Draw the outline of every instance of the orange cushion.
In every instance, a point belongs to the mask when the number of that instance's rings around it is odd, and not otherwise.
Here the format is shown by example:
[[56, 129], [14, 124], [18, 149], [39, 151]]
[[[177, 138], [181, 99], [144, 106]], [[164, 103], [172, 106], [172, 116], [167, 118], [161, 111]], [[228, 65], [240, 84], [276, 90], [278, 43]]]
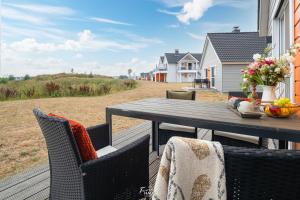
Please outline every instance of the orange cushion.
[[91, 140], [85, 127], [81, 124], [73, 120], [68, 119], [64, 117], [60, 116], [51, 113], [47, 115], [49, 116], [64, 119], [68, 121], [70, 125], [71, 129], [77, 144], [81, 157], [83, 161], [93, 160], [97, 158], [97, 155], [95, 150], [92, 144]]

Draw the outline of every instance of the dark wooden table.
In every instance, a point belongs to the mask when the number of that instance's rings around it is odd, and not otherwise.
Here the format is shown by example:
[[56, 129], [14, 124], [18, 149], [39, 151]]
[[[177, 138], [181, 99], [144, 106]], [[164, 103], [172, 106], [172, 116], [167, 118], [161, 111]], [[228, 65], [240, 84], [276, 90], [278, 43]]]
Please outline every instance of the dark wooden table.
[[[116, 115], [142, 119], [153, 121], [153, 127], [158, 125], [154, 122], [164, 122], [188, 126], [203, 128], [213, 130], [224, 131], [236, 133], [275, 139], [286, 141], [300, 142], [300, 118], [296, 117], [290, 118], [282, 118], [280, 119], [267, 117], [265, 116], [260, 119], [246, 119], [242, 118], [227, 108], [226, 104], [222, 102], [201, 102], [153, 98], [151, 99], [145, 99], [107, 107], [106, 110], [106, 120], [109, 125], [109, 130], [112, 136], [112, 115]], [[153, 129], [153, 143], [157, 142], [156, 132], [157, 126]]]

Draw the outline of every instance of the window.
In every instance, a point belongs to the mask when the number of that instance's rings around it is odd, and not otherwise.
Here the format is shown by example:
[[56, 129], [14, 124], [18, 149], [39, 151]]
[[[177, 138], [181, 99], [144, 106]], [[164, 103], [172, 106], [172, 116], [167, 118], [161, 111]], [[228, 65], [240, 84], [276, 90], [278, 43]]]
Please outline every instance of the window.
[[207, 80], [208, 76], [208, 69], [206, 67], [205, 72], [205, 77]]
[[215, 87], [215, 67], [211, 67], [211, 87]]
[[[277, 19], [278, 21], [278, 25], [277, 29], [278, 31], [278, 51], [279, 55], [281, 55], [287, 52], [287, 51], [290, 47], [290, 30], [289, 9], [289, 5], [287, 0], [287, 3], [286, 3], [282, 6]], [[277, 95], [281, 95], [284, 96], [289, 97], [290, 93], [290, 81], [288, 77], [285, 82], [286, 83], [280, 83]]]
[[188, 63], [188, 70], [192, 70], [192, 63]]

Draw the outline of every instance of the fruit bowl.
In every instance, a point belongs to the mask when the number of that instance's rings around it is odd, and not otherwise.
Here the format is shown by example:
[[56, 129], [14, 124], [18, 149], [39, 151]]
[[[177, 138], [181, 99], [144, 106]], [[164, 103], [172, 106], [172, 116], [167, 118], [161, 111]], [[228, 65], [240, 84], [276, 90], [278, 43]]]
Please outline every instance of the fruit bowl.
[[283, 106], [276, 105], [272, 104], [268, 105], [265, 105], [264, 110], [265, 114], [270, 117], [282, 118], [286, 118], [291, 116], [298, 112], [300, 108], [300, 105], [290, 103], [290, 104]]

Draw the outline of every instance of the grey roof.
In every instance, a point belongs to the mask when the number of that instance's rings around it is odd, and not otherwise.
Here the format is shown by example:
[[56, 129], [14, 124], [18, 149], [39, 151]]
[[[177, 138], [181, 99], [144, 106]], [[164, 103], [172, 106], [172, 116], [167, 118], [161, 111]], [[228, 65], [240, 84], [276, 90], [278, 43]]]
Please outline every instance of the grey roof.
[[[169, 64], [174, 64], [178, 63], [178, 61], [184, 57], [184, 56], [188, 54], [188, 53], [177, 53], [179, 54], [173, 53], [165, 53], [166, 58]], [[200, 53], [190, 53], [193, 57], [195, 57], [200, 63], [202, 55], [201, 53]]]
[[229, 32], [231, 33], [209, 33], [207, 34], [221, 62], [249, 62], [253, 61], [253, 54], [258, 53], [262, 54], [267, 45], [267, 41], [266, 37], [259, 37], [259, 32], [241, 32], [235, 33]]

